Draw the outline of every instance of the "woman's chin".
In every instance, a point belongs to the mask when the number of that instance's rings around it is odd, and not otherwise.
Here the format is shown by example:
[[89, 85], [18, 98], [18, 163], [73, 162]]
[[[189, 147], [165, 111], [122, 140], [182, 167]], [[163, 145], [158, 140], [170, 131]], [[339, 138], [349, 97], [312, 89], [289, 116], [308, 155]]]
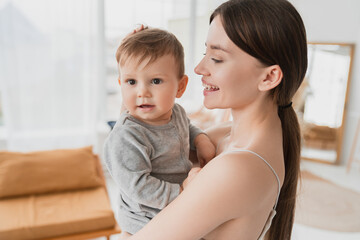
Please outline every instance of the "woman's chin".
[[210, 103], [206, 101], [204, 101], [204, 106], [208, 109], [213, 109], [217, 108], [215, 105]]

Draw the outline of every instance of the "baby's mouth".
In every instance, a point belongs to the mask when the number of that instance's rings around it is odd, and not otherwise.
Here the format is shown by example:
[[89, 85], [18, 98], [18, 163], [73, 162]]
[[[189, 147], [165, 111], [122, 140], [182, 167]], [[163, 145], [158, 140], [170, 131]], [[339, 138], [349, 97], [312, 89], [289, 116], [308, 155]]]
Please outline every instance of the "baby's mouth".
[[156, 105], [144, 104], [142, 104], [137, 107], [145, 109], [149, 108], [152, 108]]
[[211, 91], [215, 91], [219, 90], [219, 87], [207, 84], [203, 82], [202, 86], [206, 89], [204, 90]]

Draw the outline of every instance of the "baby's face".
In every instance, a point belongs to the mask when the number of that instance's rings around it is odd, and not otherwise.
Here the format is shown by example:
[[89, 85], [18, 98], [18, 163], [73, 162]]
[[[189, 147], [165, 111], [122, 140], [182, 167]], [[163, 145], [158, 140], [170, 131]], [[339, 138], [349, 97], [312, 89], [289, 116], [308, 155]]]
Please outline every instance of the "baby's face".
[[126, 108], [132, 116], [146, 123], [153, 125], [162, 125], [167, 123], [171, 120], [172, 109], [175, 99], [178, 95], [178, 90], [180, 81], [177, 74], [177, 67], [173, 56], [169, 55], [165, 55], [148, 64], [149, 59], [146, 59], [139, 64], [138, 62], [138, 58], [129, 58], [123, 65], [119, 66], [120, 80], [123, 102]]

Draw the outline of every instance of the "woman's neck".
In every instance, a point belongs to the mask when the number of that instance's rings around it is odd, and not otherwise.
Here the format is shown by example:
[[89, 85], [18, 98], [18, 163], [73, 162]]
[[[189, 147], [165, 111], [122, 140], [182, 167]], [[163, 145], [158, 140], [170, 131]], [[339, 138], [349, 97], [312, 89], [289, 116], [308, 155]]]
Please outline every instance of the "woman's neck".
[[255, 140], [259, 135], [259, 134], [263, 134], [271, 129], [272, 126], [278, 126], [279, 122], [281, 124], [280, 120], [277, 114], [277, 106], [271, 101], [263, 101], [260, 103], [255, 103], [246, 107], [242, 109], [232, 109], [232, 113], [233, 121], [231, 130], [229, 138], [229, 148], [234, 147], [248, 148]]

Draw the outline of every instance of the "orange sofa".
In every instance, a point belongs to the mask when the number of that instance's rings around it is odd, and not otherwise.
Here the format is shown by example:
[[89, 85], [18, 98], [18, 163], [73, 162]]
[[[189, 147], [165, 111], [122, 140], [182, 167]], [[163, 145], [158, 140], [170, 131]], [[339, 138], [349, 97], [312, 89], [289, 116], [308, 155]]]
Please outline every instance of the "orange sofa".
[[92, 147], [26, 153], [8, 152], [0, 152], [0, 239], [9, 239], [13, 240], [30, 239], [87, 239], [105, 236], [109, 239], [110, 235], [121, 232], [115, 221], [113, 212], [110, 205], [100, 161], [92, 151]]

